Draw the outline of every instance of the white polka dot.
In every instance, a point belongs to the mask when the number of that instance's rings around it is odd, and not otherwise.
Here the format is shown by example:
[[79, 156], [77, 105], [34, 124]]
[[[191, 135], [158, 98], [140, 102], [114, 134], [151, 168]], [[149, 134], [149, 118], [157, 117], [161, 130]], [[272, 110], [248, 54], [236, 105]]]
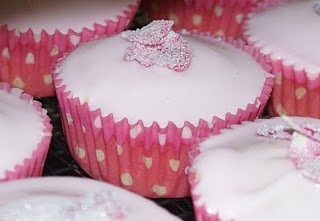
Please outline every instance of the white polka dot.
[[186, 126], [185, 126], [182, 131], [182, 138], [187, 139], [193, 138], [192, 137], [192, 132], [190, 128]]
[[158, 136], [158, 140], [160, 145], [164, 145], [166, 142], [166, 134], [160, 134], [159, 132]]
[[96, 157], [98, 162], [101, 162], [105, 160], [105, 153], [101, 150], [96, 150]]
[[307, 91], [304, 87], [299, 87], [301, 88], [297, 88], [295, 91], [295, 95], [298, 100], [301, 100], [305, 95]]
[[85, 150], [82, 148], [77, 146], [76, 148], [76, 152], [79, 158], [82, 159], [86, 156]]
[[13, 82], [12, 84], [14, 87], [23, 88], [24, 88], [24, 84], [25, 85], [21, 78], [20, 77], [16, 77]]
[[224, 36], [225, 34], [223, 30], [218, 30], [215, 34], [215, 35], [220, 36]]
[[80, 42], [80, 37], [75, 35], [71, 35], [70, 38], [70, 42], [75, 46], [79, 44]]
[[6, 46], [2, 51], [2, 56], [7, 59], [10, 60], [11, 56], [10, 58], [10, 53], [8, 48]]
[[94, 120], [94, 125], [95, 127], [100, 129], [101, 127], [102, 129], [102, 125], [100, 117], [99, 116], [95, 118], [97, 119]]
[[45, 75], [44, 74], [43, 79], [45, 84], [47, 85], [51, 85], [52, 83], [52, 76], [49, 74]]
[[214, 8], [214, 12], [217, 17], [220, 17], [223, 13], [223, 7], [219, 6], [217, 6]]
[[81, 125], [82, 131], [84, 134], [86, 131], [86, 129], [84, 125]]
[[282, 75], [280, 74], [276, 74], [274, 80], [275, 84], [281, 85], [282, 83]]
[[59, 49], [57, 45], [54, 45], [50, 52], [50, 56], [52, 57], [58, 55], [59, 51]]
[[150, 169], [152, 165], [153, 161], [152, 158], [143, 156], [143, 161], [147, 169]]
[[34, 56], [32, 52], [29, 52], [26, 57], [25, 62], [27, 64], [34, 64], [35, 62]]
[[240, 24], [242, 23], [244, 16], [244, 14], [237, 14], [235, 18], [237, 23]]
[[123, 147], [119, 145], [117, 145], [117, 154], [120, 156], [123, 152]]
[[139, 125], [134, 126], [131, 130], [130, 128], [130, 137], [134, 139], [139, 135], [142, 130], [141, 126]]
[[66, 118], [69, 125], [71, 125], [73, 123], [73, 119], [71, 115], [68, 113], [66, 113]]
[[193, 16], [192, 20], [194, 25], [197, 26], [201, 24], [202, 20], [202, 16], [200, 15], [193, 15]]
[[177, 172], [180, 166], [180, 161], [179, 160], [171, 159], [169, 162], [170, 167], [173, 171]]
[[129, 173], [125, 173], [121, 175], [121, 183], [126, 186], [131, 186], [133, 184], [133, 180], [130, 174]]
[[170, 13], [169, 16], [169, 20], [173, 20], [175, 24], [178, 24], [179, 22], [179, 17], [174, 14], [175, 13]]
[[158, 195], [159, 196], [163, 196], [165, 195], [167, 190], [166, 191], [166, 187], [158, 185], [154, 185], [152, 189], [152, 191]]
[[279, 104], [276, 109], [278, 115], [287, 115], [287, 111], [285, 109], [281, 104]]

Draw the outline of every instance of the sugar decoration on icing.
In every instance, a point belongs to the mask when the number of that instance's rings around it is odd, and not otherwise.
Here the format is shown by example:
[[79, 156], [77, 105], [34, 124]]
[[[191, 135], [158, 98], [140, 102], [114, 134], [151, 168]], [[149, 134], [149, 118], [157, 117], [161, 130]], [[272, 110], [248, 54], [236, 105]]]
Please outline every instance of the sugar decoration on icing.
[[187, 41], [179, 34], [171, 30], [174, 22], [169, 20], [157, 20], [153, 21], [146, 26], [140, 29], [136, 30], [130, 30], [122, 32], [121, 36], [125, 39], [131, 43], [126, 52], [125, 57], [125, 61], [132, 61], [136, 60], [142, 65], [146, 67], [156, 65], [168, 68], [178, 72], [185, 71], [189, 66], [191, 62], [192, 56], [191, 49]]
[[315, 0], [314, 7], [315, 12], [319, 15], [320, 15], [320, 0]]
[[125, 209], [123, 205], [118, 201], [116, 193], [108, 190], [102, 189], [85, 195], [77, 199], [73, 200], [69, 202], [63, 206], [55, 205], [55, 206], [43, 204], [33, 204], [26, 201], [22, 207], [18, 207], [5, 213], [0, 214], [0, 220], [3, 221], [35, 220], [61, 220], [72, 221], [91, 220], [96, 221], [100, 220], [111, 221], [124, 221], [126, 216], [125, 215]]
[[317, 128], [309, 123], [305, 122], [301, 123], [296, 122], [291, 118], [283, 115], [283, 119], [288, 123], [285, 125], [265, 125], [257, 131], [258, 135], [272, 138], [277, 139], [289, 140], [290, 142], [289, 157], [294, 163], [297, 169], [301, 170], [301, 173], [307, 178], [320, 185], [320, 128]]

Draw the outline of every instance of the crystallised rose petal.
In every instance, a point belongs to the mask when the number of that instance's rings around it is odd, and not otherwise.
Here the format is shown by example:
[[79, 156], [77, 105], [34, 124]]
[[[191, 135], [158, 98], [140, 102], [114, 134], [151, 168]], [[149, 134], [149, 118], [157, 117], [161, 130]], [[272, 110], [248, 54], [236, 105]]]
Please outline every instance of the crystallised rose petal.
[[[91, 177], [109, 182], [145, 196], [155, 198], [180, 197], [189, 196], [189, 187], [185, 173], [189, 149], [200, 139], [216, 133], [222, 128], [246, 119], [252, 120], [260, 115], [271, 91], [272, 77], [258, 64], [266, 62], [257, 51], [251, 51], [243, 42], [218, 38], [202, 33], [186, 33], [180, 34], [170, 31], [160, 40], [161, 44], [152, 45], [129, 41], [123, 36], [133, 32], [127, 32], [83, 44], [59, 62], [53, 74], [63, 123], [71, 153], [78, 163]], [[242, 93], [234, 93], [235, 89]], [[246, 51], [253, 52], [248, 55]]]
[[[280, 118], [260, 119], [253, 122], [244, 122], [240, 125], [234, 125], [229, 129], [224, 130], [219, 134], [211, 137], [202, 142], [194, 148], [190, 155], [189, 180], [193, 197], [193, 204], [195, 208], [195, 216], [197, 220], [215, 220], [256, 221], [283, 220], [300, 221], [305, 219], [310, 220], [316, 220], [318, 216], [318, 205], [320, 201], [319, 189], [320, 173], [320, 158], [309, 151], [310, 141], [318, 142], [296, 131], [289, 130], [288, 133], [293, 140], [281, 135], [280, 130], [286, 131], [290, 126], [287, 121]], [[289, 155], [293, 145], [299, 145], [301, 151], [306, 150], [307, 156], [297, 169], [297, 165]], [[312, 118], [306, 118], [292, 117], [296, 125], [313, 125], [312, 128], [320, 128], [320, 120]]]
[[128, 48], [125, 55], [125, 60], [130, 61], [136, 60], [142, 65], [148, 67], [154, 65], [165, 67], [177, 71], [183, 71], [187, 69], [191, 62], [192, 55], [191, 50], [189, 46], [187, 41], [183, 39], [183, 37], [177, 33], [170, 31], [174, 21], [159, 20], [161, 21], [153, 21], [148, 25], [142, 28], [135, 31], [127, 31], [123, 32], [121, 36], [125, 39], [132, 43]]

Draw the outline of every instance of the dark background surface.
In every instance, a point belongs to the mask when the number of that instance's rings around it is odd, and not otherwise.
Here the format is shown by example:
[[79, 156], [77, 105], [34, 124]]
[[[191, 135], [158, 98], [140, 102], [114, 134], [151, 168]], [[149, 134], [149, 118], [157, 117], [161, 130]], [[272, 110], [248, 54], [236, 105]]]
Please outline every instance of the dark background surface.
[[[85, 177], [89, 177], [76, 163], [71, 156], [67, 146], [66, 139], [62, 131], [62, 127], [61, 123], [57, 99], [54, 97], [47, 97], [49, 98], [36, 99], [43, 104], [43, 108], [47, 109], [49, 117], [51, 118], [51, 123], [53, 126], [53, 134], [51, 143], [48, 155], [44, 167], [43, 176], [70, 176]], [[167, 210], [173, 214], [179, 216], [182, 220], [189, 221], [194, 221], [194, 216], [191, 198], [187, 196], [186, 198], [172, 199], [151, 199], [159, 205]], [[140, 28], [148, 22], [143, 14], [139, 11], [135, 17], [130, 27], [130, 29]]]

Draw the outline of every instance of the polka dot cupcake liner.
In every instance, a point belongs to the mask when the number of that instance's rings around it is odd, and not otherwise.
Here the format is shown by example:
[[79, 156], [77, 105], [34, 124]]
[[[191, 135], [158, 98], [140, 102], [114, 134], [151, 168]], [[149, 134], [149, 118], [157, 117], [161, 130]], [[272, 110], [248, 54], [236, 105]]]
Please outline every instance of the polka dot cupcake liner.
[[53, 96], [55, 93], [51, 75], [52, 68], [57, 59], [62, 56], [65, 52], [70, 51], [76, 47], [80, 43], [104, 36], [118, 33], [126, 29], [133, 18], [141, 1], [137, 0], [137, 4], [130, 4], [127, 9], [117, 15], [117, 20], [107, 20], [102, 24], [95, 23], [92, 28], [83, 28], [81, 32], [77, 32], [69, 29], [67, 33], [63, 33], [57, 30], [52, 34], [47, 33], [44, 29], [40, 34], [34, 34], [31, 29], [23, 33], [16, 29], [12, 30], [8, 29], [7, 25], [0, 26], [0, 81], [9, 83], [15, 87], [22, 89], [33, 96], [38, 97]]
[[[104, 180], [144, 196], [153, 198], [184, 197], [190, 194], [186, 171], [190, 147], [197, 143], [199, 139], [205, 138], [211, 134], [217, 134], [221, 128], [226, 128], [232, 124], [237, 124], [245, 120], [254, 120], [261, 115], [272, 89], [273, 81], [272, 77], [266, 79], [263, 89], [254, 102], [249, 104], [243, 109], [239, 108], [236, 113], [226, 113], [224, 120], [214, 116], [210, 122], [200, 119], [198, 125], [194, 125], [186, 121], [182, 127], [177, 127], [173, 122], [169, 122], [167, 126], [162, 128], [155, 122], [149, 127], [144, 126], [142, 119], [134, 124], [129, 124], [126, 118], [119, 121], [115, 121], [112, 113], [102, 117], [101, 109], [91, 110], [87, 102], [81, 104], [78, 97], [74, 97], [59, 77], [58, 71], [59, 67], [58, 61], [53, 77], [60, 108], [64, 131], [67, 138], [69, 149], [76, 162], [90, 175], [95, 179]], [[235, 41], [229, 38], [224, 40], [228, 43], [242, 49], [250, 54], [260, 63], [265, 63], [264, 57], [246, 45], [241, 41]], [[198, 35], [198, 37], [208, 41], [215, 40], [208, 34]]]
[[[41, 176], [44, 165], [45, 160], [48, 152], [52, 135], [52, 126], [50, 123], [50, 119], [47, 115], [46, 110], [41, 107], [41, 103], [37, 101], [33, 100], [32, 96], [28, 94], [24, 93], [20, 89], [16, 88], [12, 88], [9, 84], [0, 82], [0, 90], [16, 96], [23, 101], [29, 105], [37, 111], [43, 120], [44, 130], [43, 129], [44, 135], [39, 141], [38, 145], [34, 149], [31, 156], [26, 158], [20, 163], [16, 164], [14, 168], [6, 170], [4, 176], [0, 178], [0, 182], [30, 177], [36, 177]], [[21, 148], [23, 148], [23, 144], [21, 144]], [[17, 139], [19, 139], [18, 136], [17, 134]]]
[[[274, 82], [275, 80], [274, 86], [270, 100], [268, 103], [267, 108], [268, 113], [272, 116], [278, 116], [284, 114], [291, 116], [298, 116], [320, 118], [320, 73], [316, 74], [312, 74], [313, 78], [305, 69], [296, 70], [295, 65], [286, 63], [281, 59], [271, 59], [271, 73], [275, 75]], [[252, 11], [255, 13], [260, 12], [280, 4], [288, 2], [290, 0], [269, 0], [258, 4], [256, 8]], [[248, 40], [248, 45], [253, 45], [256, 43]], [[245, 33], [245, 38], [249, 39], [250, 35]], [[245, 31], [246, 27], [244, 27]]]
[[258, 0], [230, 0], [226, 1], [220, 0], [205, 0], [207, 1], [199, 0], [144, 0], [141, 4], [142, 9], [150, 20], [165, 19], [169, 19], [175, 22], [174, 28], [177, 30], [181, 29], [192, 30], [197, 30], [203, 32], [209, 32], [213, 34], [224, 36], [229, 36], [235, 38], [242, 38], [242, 26], [243, 20], [246, 15]]

